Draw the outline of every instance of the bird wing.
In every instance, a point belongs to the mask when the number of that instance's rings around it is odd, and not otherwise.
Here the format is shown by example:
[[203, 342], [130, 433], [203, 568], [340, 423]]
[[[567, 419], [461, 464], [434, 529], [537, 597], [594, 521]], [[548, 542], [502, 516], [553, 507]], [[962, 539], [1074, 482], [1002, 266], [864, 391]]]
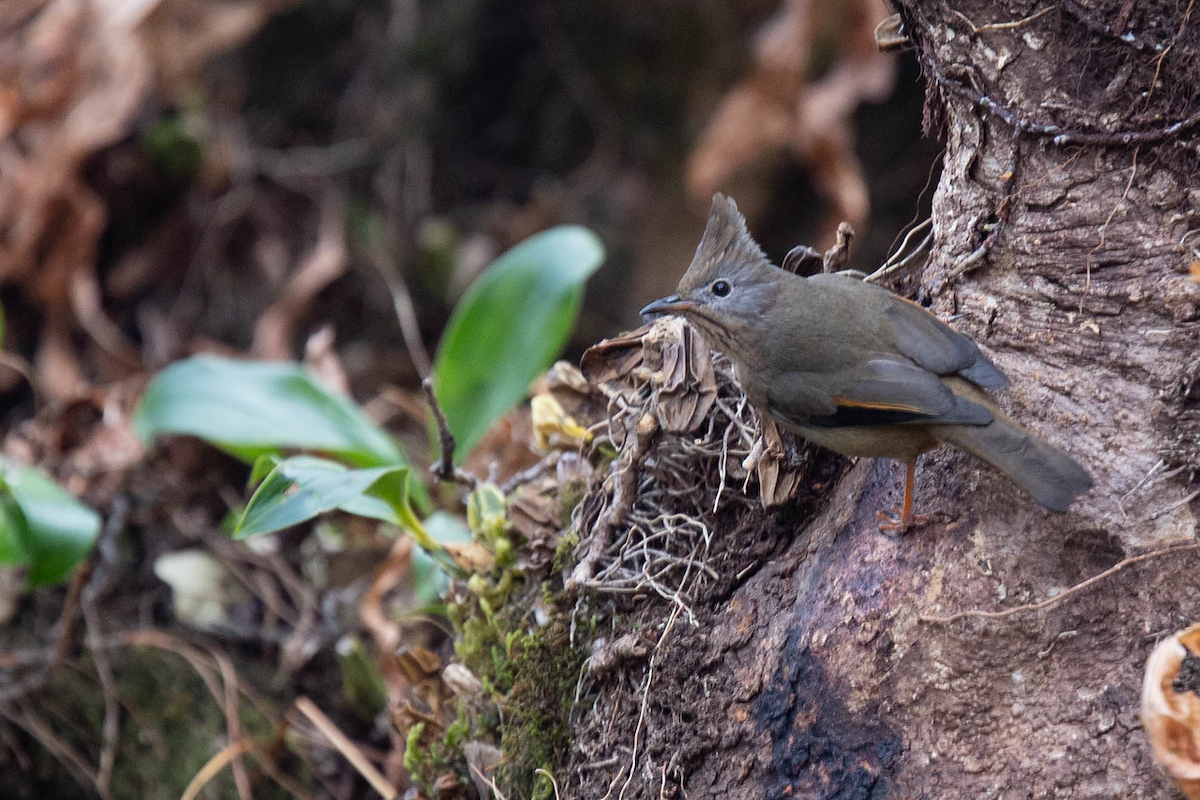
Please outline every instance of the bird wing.
[[927, 423], [984, 425], [992, 421], [993, 415], [989, 410], [955, 394], [937, 375], [906, 360], [882, 356], [867, 360], [851, 368], [829, 372], [791, 373], [783, 380], [777, 380], [767, 393], [769, 412], [783, 423], [801, 426], [840, 427]]
[[871, 323], [865, 326], [877, 337], [874, 348], [900, 355], [914, 364], [939, 376], [958, 375], [985, 389], [1000, 389], [1009, 386], [1008, 378], [982, 353], [972, 339], [956, 331], [920, 305], [899, 296], [881, 287], [869, 284], [845, 274], [834, 273], [818, 275], [808, 278], [808, 282], [826, 289], [844, 298], [853, 298], [853, 309]]
[[884, 315], [894, 331], [894, 344], [898, 352], [919, 366], [936, 374], [945, 376], [957, 374], [986, 389], [999, 389], [1009, 387], [1009, 380], [979, 349], [973, 340], [951, 328], [920, 305], [892, 294]]

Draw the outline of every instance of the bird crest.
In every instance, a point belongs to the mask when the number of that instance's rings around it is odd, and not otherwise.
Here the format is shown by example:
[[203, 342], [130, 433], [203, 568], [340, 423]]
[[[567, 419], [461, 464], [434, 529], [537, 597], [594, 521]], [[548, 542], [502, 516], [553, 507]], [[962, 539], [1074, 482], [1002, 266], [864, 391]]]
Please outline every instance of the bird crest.
[[707, 224], [690, 266], [680, 282], [681, 294], [706, 283], [718, 274], [734, 277], [748, 268], [757, 270], [770, 264], [764, 252], [750, 235], [744, 218], [733, 199], [721, 193], [715, 193]]

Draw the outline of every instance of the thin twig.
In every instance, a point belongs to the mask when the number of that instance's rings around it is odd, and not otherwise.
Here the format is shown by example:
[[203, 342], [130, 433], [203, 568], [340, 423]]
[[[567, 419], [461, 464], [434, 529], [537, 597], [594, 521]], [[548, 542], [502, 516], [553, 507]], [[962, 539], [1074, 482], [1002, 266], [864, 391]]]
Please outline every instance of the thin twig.
[[612, 502], [593, 527], [592, 538], [585, 555], [576, 566], [565, 585], [566, 592], [574, 592], [592, 580], [600, 560], [612, 539], [614, 533], [632, 509], [636, 498], [636, 483], [641, 464], [659, 430], [658, 422], [655, 416], [648, 412], [638, 419], [634, 440], [627, 445], [612, 470], [613, 492]]
[[432, 370], [431, 359], [422, 339], [411, 292], [400, 270], [393, 260], [382, 254], [371, 253], [370, 260], [383, 279], [388, 289], [406, 348], [415, 367], [423, 379], [428, 378]]
[[1200, 549], [1200, 541], [1184, 545], [1164, 548], [1124, 559], [1108, 569], [1052, 597], [1040, 602], [1018, 606], [1000, 611], [988, 611], [977, 609], [960, 612], [946, 616], [932, 616], [919, 614], [918, 619], [923, 622], [938, 624], [949, 624], [965, 618], [1001, 619], [1021, 613], [1040, 610], [1050, 607], [1134, 564], [1168, 554]]
[[950, 11], [965, 22], [971, 27], [973, 35], [986, 31], [1015, 29], [1029, 23], [1054, 10], [1055, 6], [1049, 6], [1039, 11], [1019, 20], [1011, 21], [1000, 23], [988, 23], [981, 26], [976, 26], [967, 16], [956, 10]]
[[457, 444], [456, 439], [450, 430], [444, 413], [436, 397], [431, 377], [425, 377], [420, 385], [434, 416], [439, 437], [440, 459], [431, 466], [431, 470], [440, 480], [457, 482], [473, 489], [478, 483], [478, 479], [469, 473], [454, 467], [453, 460]]
[[117, 687], [110, 660], [103, 644], [98, 611], [92, 597], [85, 597], [80, 606], [85, 625], [87, 645], [99, 679], [104, 707], [104, 716], [102, 726], [102, 745], [96, 777], [96, 782], [102, 793], [107, 793], [115, 764], [120, 735], [120, 708]]
[[87, 561], [76, 570], [68, 587], [68, 591], [59, 620], [59, 634], [56, 641], [53, 658], [49, 666], [51, 671], [59, 665], [64, 659], [71, 642], [80, 603], [80, 594], [89, 579], [94, 564], [92, 555]]
[[925, 252], [933, 240], [932, 232], [925, 235], [912, 251], [905, 255], [912, 237], [918, 233], [931, 227], [933, 218], [927, 218], [909, 230], [892, 256], [874, 272], [864, 278], [864, 282], [875, 282], [905, 267]]

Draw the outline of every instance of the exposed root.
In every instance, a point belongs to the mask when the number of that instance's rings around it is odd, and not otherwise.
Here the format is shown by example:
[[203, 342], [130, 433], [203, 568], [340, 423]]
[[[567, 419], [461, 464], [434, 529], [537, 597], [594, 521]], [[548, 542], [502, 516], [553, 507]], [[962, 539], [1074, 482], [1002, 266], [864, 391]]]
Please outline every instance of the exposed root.
[[632, 365], [627, 353], [601, 349], [601, 355], [616, 364], [617, 379], [600, 384], [609, 398], [608, 430], [597, 436], [597, 444], [620, 448], [607, 480], [594, 485], [573, 513], [572, 527], [586, 537], [579, 547], [582, 554], [567, 586], [603, 594], [641, 595], [651, 592], [674, 604], [694, 624], [689, 599], [719, 576], [706, 562], [719, 515], [735, 507], [749, 508], [758, 504], [757, 492], [746, 492], [754, 475], [763, 486], [762, 470], [786, 471], [785, 454], [763, 442], [762, 423], [737, 386], [731, 365], [724, 357], [709, 350], [697, 334], [677, 320], [663, 320], [641, 336], [642, 358]]
[[998, 611], [975, 609], [960, 612], [945, 616], [939, 616], [919, 614], [918, 619], [922, 622], [937, 624], [948, 624], [967, 618], [994, 619], [1002, 619], [1025, 612], [1043, 610], [1058, 604], [1067, 598], [1135, 564], [1169, 554], [1200, 549], [1200, 542], [1158, 549], [1124, 559], [1108, 569], [1083, 581], [1052, 597], [1036, 603], [1022, 605]]

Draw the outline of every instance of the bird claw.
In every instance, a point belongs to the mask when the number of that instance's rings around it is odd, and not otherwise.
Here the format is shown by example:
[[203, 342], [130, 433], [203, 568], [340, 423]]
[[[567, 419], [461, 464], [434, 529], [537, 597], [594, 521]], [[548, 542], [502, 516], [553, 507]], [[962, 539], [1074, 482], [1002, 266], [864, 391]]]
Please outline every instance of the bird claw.
[[909, 514], [907, 518], [902, 514], [899, 508], [893, 507], [890, 512], [877, 511], [875, 516], [882, 521], [878, 528], [882, 532], [893, 532], [903, 534], [911, 528], [923, 526], [930, 521], [931, 516], [927, 514]]

